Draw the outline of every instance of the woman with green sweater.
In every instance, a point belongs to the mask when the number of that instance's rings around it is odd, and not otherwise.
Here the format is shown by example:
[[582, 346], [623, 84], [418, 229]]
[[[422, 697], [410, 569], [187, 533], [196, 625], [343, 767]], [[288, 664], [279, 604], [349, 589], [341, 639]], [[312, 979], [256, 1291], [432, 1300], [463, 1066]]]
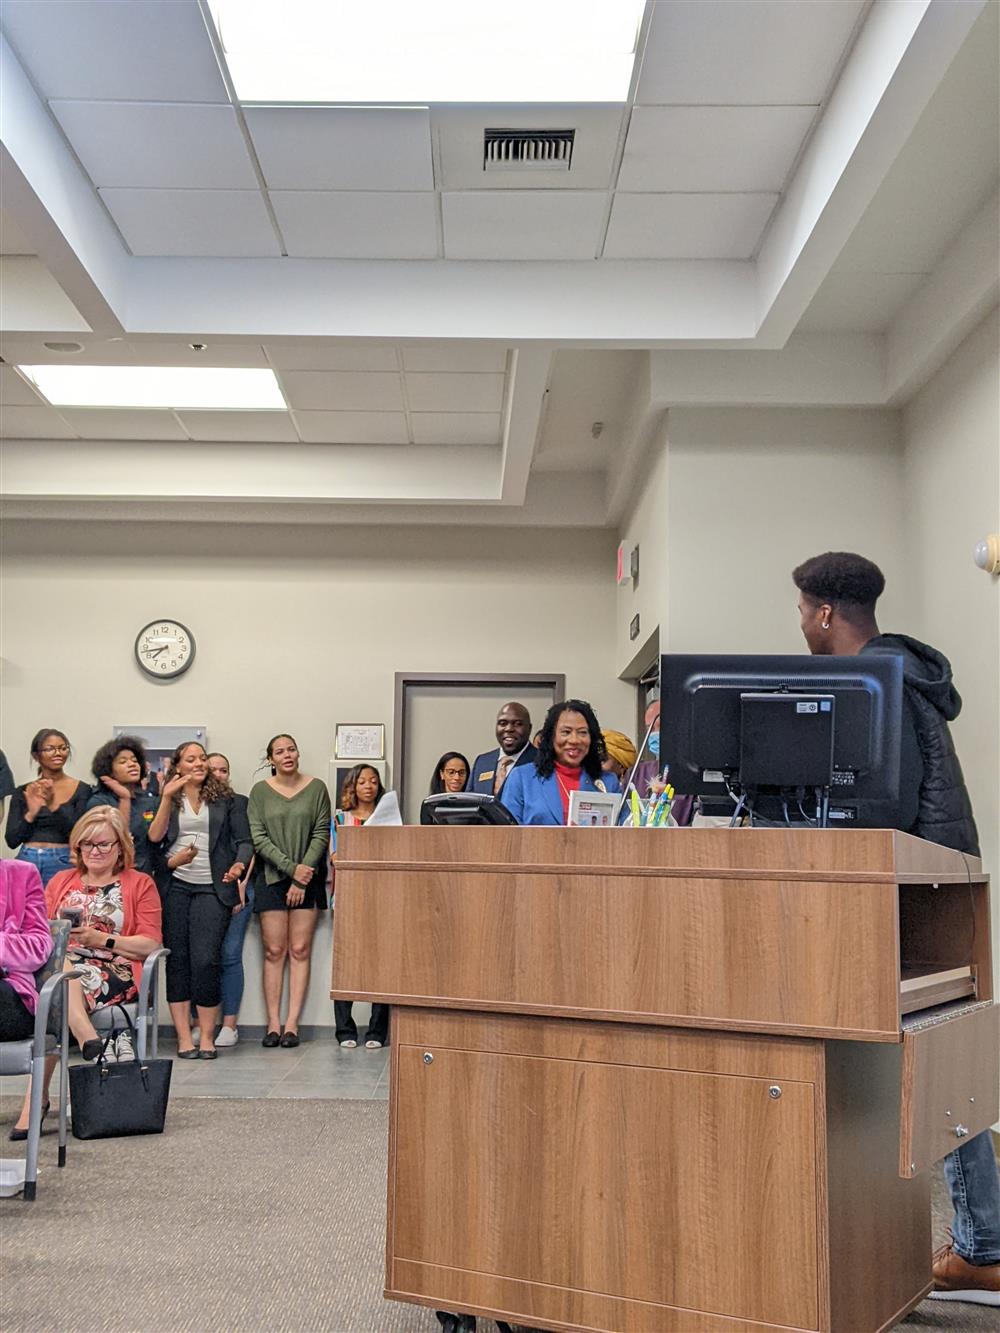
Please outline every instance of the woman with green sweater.
[[[324, 782], [299, 772], [299, 752], [294, 738], [282, 733], [269, 741], [266, 752], [273, 776], [255, 784], [251, 792], [247, 812], [254, 849], [264, 872], [256, 890], [254, 912], [259, 914], [264, 952], [263, 985], [268, 1027], [262, 1043], [264, 1047], [294, 1047], [299, 1045], [298, 1026], [308, 987], [312, 945], [319, 911], [327, 906], [325, 883], [331, 812], [331, 802]], [[279, 1019], [286, 958], [289, 965], [289, 1008], [283, 1028]]]

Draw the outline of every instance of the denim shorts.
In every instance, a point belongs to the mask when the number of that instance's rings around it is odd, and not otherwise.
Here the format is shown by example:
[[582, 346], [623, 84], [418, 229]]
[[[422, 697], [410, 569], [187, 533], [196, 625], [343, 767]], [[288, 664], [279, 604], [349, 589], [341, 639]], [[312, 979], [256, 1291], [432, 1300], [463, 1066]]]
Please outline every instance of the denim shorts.
[[33, 864], [38, 870], [45, 887], [55, 874], [73, 867], [69, 847], [54, 845], [50, 848], [36, 847], [22, 847], [19, 851], [16, 859]]

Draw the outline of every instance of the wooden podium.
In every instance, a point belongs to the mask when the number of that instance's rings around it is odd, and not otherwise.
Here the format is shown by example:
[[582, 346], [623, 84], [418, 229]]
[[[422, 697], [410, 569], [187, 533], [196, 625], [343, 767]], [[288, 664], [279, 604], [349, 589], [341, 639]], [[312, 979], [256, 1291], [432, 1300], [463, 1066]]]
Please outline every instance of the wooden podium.
[[386, 1297], [548, 1329], [640, 1333], [729, 1333], [780, 1329], [859, 1333], [891, 1328], [931, 1286], [929, 1166], [998, 1118], [1000, 1008], [992, 1004], [988, 882], [977, 860], [891, 831], [363, 827], [342, 830], [337, 873], [333, 996], [390, 1002], [392, 1015]]

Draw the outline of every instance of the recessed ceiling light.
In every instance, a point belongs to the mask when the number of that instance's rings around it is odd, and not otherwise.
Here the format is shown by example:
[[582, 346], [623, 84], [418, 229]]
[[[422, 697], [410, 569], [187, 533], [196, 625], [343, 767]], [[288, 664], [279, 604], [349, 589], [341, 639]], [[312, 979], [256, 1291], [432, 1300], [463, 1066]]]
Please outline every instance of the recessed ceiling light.
[[288, 410], [273, 370], [246, 368], [39, 365], [19, 367], [51, 405], [83, 407], [236, 410]]
[[336, 104], [625, 102], [628, 94], [645, 0], [508, 0], [496, 6], [475, 0], [382, 0], [377, 4], [333, 3], [329, 0], [208, 0], [236, 91], [240, 101]]
[[47, 341], [42, 344], [45, 349], [53, 352], [65, 354], [76, 354], [83, 351], [83, 344], [75, 341]]

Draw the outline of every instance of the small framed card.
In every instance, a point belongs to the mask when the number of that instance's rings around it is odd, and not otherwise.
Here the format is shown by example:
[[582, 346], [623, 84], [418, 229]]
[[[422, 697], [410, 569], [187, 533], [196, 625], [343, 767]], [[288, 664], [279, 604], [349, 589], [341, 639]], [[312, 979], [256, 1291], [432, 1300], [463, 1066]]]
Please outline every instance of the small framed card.
[[335, 733], [335, 759], [357, 762], [366, 761], [379, 761], [384, 759], [385, 731], [384, 723], [375, 724], [338, 724]]
[[609, 828], [615, 826], [622, 799], [620, 794], [575, 790], [570, 793], [568, 826]]

